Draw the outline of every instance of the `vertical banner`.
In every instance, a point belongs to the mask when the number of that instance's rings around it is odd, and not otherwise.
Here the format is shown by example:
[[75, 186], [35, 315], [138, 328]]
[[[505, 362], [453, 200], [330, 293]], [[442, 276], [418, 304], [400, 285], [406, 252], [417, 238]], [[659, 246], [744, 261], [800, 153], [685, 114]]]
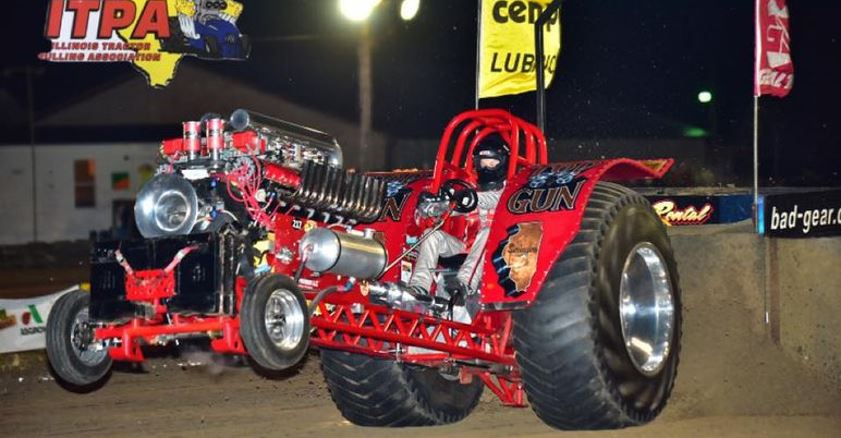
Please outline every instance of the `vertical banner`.
[[[537, 63], [534, 46], [534, 24], [543, 11], [553, 0], [482, 0], [480, 23], [479, 73], [478, 77], [479, 99], [534, 91], [536, 87], [536, 69]], [[544, 49], [546, 88], [550, 85], [554, 75], [555, 66], [561, 47], [561, 34], [560, 12], [556, 12], [551, 18], [544, 28]]]
[[785, 97], [791, 90], [793, 83], [793, 65], [790, 52], [789, 13], [785, 0], [756, 0], [756, 42], [755, 65], [754, 97], [768, 94], [779, 97]]
[[0, 353], [6, 353], [41, 349], [45, 349], [45, 335], [48, 316], [55, 302], [64, 294], [78, 289], [78, 285], [61, 291], [53, 294], [29, 299], [0, 299]]

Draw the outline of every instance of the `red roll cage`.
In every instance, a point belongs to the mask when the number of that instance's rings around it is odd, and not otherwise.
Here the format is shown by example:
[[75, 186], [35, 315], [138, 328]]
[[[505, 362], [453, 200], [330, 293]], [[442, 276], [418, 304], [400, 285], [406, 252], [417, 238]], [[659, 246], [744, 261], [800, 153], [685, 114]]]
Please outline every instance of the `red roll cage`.
[[[438, 191], [442, 182], [444, 169], [448, 166], [464, 170], [474, 179], [476, 175], [473, 166], [472, 152], [478, 144], [489, 135], [497, 132], [511, 147], [511, 157], [507, 174], [509, 180], [516, 173], [518, 166], [528, 166], [536, 164], [546, 164], [548, 160], [547, 145], [544, 135], [536, 126], [501, 109], [480, 109], [466, 111], [453, 118], [446, 128], [440, 141], [431, 189], [433, 193]], [[461, 131], [456, 138], [449, 161], [447, 159], [454, 134], [459, 127]], [[521, 144], [524, 144], [525, 153], [521, 155]]]

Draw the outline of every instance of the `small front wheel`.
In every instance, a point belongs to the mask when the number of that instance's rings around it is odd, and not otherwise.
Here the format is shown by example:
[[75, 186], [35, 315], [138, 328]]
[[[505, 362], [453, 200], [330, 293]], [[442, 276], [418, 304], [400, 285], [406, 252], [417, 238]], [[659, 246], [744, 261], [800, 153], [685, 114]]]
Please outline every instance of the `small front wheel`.
[[76, 392], [87, 392], [98, 388], [105, 380], [111, 368], [112, 362], [107, 350], [94, 344], [93, 329], [89, 321], [89, 294], [79, 289], [61, 296], [54, 305], [48, 317], [46, 332], [46, 349], [49, 362], [57, 378], [66, 388]]
[[256, 279], [247, 290], [242, 303], [240, 314], [240, 334], [250, 356], [259, 366], [272, 371], [280, 371], [291, 367], [298, 363], [306, 353], [309, 342], [310, 322], [306, 301], [293, 279], [286, 276], [274, 274]]

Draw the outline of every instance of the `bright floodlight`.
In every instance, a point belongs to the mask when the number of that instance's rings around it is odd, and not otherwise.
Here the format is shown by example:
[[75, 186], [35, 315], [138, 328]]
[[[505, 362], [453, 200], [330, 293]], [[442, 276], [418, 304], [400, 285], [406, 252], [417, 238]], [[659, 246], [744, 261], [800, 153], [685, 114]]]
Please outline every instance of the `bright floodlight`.
[[374, 9], [382, 0], [339, 0], [339, 7], [342, 14], [351, 21], [360, 22], [368, 19]]
[[401, 4], [400, 13], [402, 19], [406, 21], [412, 20], [416, 15], [419, 9], [420, 0], [403, 0]]
[[704, 104], [707, 103], [711, 102], [712, 98], [712, 93], [708, 91], [700, 91], [697, 97], [699, 102]]

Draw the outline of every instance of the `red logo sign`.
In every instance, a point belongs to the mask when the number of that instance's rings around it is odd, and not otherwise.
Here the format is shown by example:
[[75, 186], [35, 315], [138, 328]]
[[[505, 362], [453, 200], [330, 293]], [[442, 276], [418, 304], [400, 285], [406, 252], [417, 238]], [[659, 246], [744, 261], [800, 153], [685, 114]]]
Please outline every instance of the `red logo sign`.
[[779, 97], [785, 97], [790, 91], [793, 84], [793, 65], [790, 50], [789, 19], [789, 12], [784, 0], [757, 0], [756, 15], [756, 35], [755, 96], [769, 94]]

